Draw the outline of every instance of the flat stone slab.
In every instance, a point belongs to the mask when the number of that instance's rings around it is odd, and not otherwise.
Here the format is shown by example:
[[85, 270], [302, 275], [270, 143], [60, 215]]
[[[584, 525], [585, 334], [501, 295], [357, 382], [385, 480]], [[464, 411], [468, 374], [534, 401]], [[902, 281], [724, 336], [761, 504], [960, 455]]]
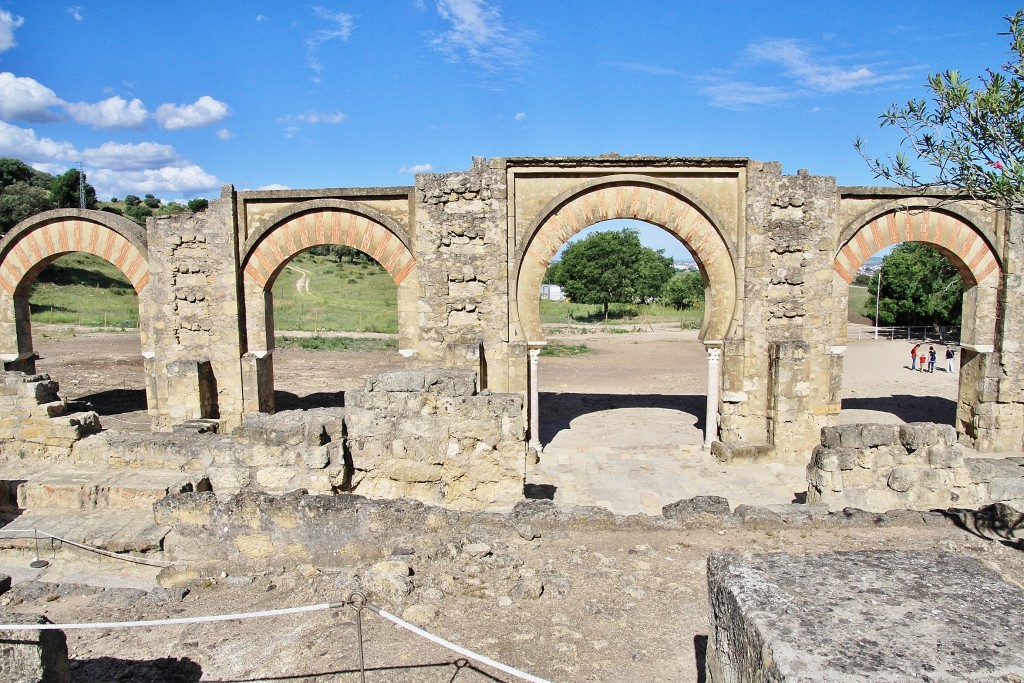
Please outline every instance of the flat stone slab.
[[[19, 516], [0, 529], [0, 549], [11, 548], [32, 549], [36, 547], [32, 531], [33, 529], [74, 542], [117, 553], [161, 551], [164, 538], [170, 530], [169, 526], [155, 524], [152, 513], [130, 512], [122, 510], [102, 510], [80, 511], [30, 512]], [[61, 542], [40, 534], [38, 546], [41, 554], [48, 553], [52, 547], [61, 547]]]
[[867, 551], [793, 555], [782, 553], [713, 555], [707, 560], [711, 625], [707, 653], [707, 680], [712, 683], [770, 682], [841, 683], [926, 681], [932, 683], [1024, 680], [1024, 590], [1003, 580], [1000, 575], [975, 559], [954, 553], [922, 551]]

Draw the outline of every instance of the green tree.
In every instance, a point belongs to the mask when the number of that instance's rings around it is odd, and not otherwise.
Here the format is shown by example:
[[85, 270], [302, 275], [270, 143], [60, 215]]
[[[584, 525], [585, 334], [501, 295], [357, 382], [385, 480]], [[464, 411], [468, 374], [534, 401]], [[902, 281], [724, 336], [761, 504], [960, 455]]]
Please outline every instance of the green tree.
[[209, 200], [202, 198], [197, 198], [188, 201], [187, 206], [188, 210], [194, 213], [198, 213], [207, 209], [209, 204]]
[[546, 271], [542, 284], [546, 284], [561, 285], [561, 268], [562, 266], [561, 261], [556, 261], [551, 263]]
[[[883, 259], [881, 270], [882, 280], [879, 303], [879, 323], [886, 325], [918, 325], [922, 324], [941, 325], [956, 324], [960, 322], [963, 296], [963, 280], [951, 262], [937, 250], [925, 243], [907, 242], [899, 245]], [[868, 284], [868, 296], [863, 309], [864, 315], [873, 318], [875, 314], [875, 296], [878, 286], [879, 273], [875, 273]]]
[[[896, 155], [880, 159], [866, 156], [863, 140], [858, 137], [854, 145], [876, 176], [904, 186], [920, 188], [935, 187], [948, 188], [985, 201], [998, 208], [1014, 208], [1024, 204], [1024, 44], [1024, 9], [1006, 18], [1010, 30], [1001, 34], [1010, 36], [1011, 59], [997, 70], [988, 69], [978, 80], [977, 89], [955, 69], [929, 75], [927, 85], [931, 100], [911, 100], [902, 105], [893, 104], [880, 118], [880, 126], [900, 129], [904, 136]], [[931, 169], [925, 174], [918, 170], [920, 163]]]
[[130, 194], [125, 196], [124, 202], [127, 207], [133, 207], [139, 205], [142, 199], [135, 195]]
[[96, 191], [87, 181], [86, 175], [75, 168], [71, 168], [63, 174], [54, 178], [50, 186], [50, 198], [56, 204], [57, 208], [80, 208], [80, 184], [84, 184], [85, 204], [86, 209], [97, 209]]
[[704, 303], [704, 287], [702, 278], [700, 273], [696, 271], [689, 271], [675, 274], [663, 287], [660, 296], [662, 302], [679, 310], [702, 307]]
[[37, 213], [51, 209], [56, 208], [47, 190], [24, 181], [16, 181], [0, 190], [0, 234], [4, 234], [21, 221]]
[[563, 252], [559, 276], [563, 289], [574, 302], [601, 305], [607, 321], [610, 303], [633, 303], [644, 302], [656, 297], [673, 272], [670, 258], [663, 255], [662, 250], [655, 251], [642, 245], [637, 229], [627, 228], [619, 231], [597, 232], [580, 241], [570, 242]]

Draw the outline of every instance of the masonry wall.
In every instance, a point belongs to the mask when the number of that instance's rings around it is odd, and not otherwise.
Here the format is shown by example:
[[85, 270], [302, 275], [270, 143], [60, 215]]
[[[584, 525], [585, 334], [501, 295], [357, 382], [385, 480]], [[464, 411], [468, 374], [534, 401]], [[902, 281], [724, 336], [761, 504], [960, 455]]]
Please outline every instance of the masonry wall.
[[239, 276], [236, 253], [232, 191], [228, 185], [221, 199], [210, 203], [208, 209], [200, 213], [175, 215], [152, 220], [148, 233], [151, 265], [150, 299], [153, 312], [152, 355], [145, 358], [151, 416], [155, 429], [163, 432], [190, 419], [209, 418], [220, 419], [224, 428], [230, 429], [240, 424], [244, 405], [240, 360], [242, 355]]
[[832, 354], [833, 225], [837, 202], [834, 179], [807, 175], [783, 176], [779, 163], [750, 163], [746, 201], [747, 220], [742, 318], [743, 325], [723, 346], [721, 441], [728, 447], [771, 445], [776, 459], [805, 459], [820, 430], [839, 411], [840, 395], [836, 377], [841, 378], [841, 365]]

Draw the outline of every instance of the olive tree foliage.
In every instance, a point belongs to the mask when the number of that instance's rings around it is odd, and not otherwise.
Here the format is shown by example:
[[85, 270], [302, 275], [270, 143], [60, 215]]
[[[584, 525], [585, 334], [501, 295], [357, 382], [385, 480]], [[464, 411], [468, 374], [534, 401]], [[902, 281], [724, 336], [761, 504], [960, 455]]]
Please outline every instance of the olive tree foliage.
[[619, 231], [596, 232], [581, 240], [570, 242], [563, 252], [557, 274], [560, 285], [571, 300], [578, 303], [602, 305], [604, 316], [607, 321], [610, 303], [645, 303], [657, 298], [665, 284], [674, 272], [671, 258], [664, 256], [663, 251], [643, 247], [637, 229], [625, 228]]
[[674, 274], [663, 286], [660, 296], [660, 301], [679, 310], [704, 307], [704, 286], [701, 274], [696, 271], [689, 271]]
[[0, 158], [0, 235], [4, 234], [22, 220], [30, 216], [56, 207], [50, 196], [49, 187], [54, 178], [46, 173], [32, 168], [20, 160], [9, 158]]
[[864, 315], [873, 318], [875, 313], [875, 292], [879, 293], [879, 323], [885, 325], [947, 325], [960, 323], [961, 318], [964, 281], [951, 262], [936, 249], [923, 243], [907, 242], [897, 246], [883, 260], [881, 271], [881, 287], [879, 292], [879, 272], [874, 274], [867, 286], [868, 296], [863, 309]]
[[853, 144], [876, 176], [905, 187], [950, 189], [984, 201], [995, 208], [1020, 210], [1024, 202], [1024, 9], [1006, 18], [1010, 29], [1002, 34], [1010, 37], [1010, 59], [997, 70], [989, 69], [977, 79], [976, 88], [955, 69], [929, 75], [927, 83], [930, 98], [911, 100], [902, 105], [894, 104], [880, 116], [880, 126], [902, 130], [903, 138], [896, 153], [883, 159], [867, 156], [863, 139], [858, 137]]

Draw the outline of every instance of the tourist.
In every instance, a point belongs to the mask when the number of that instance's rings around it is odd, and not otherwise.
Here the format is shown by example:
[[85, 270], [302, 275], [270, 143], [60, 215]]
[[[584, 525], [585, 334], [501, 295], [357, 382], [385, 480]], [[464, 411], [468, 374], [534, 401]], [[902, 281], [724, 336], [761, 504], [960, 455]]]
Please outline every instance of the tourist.
[[936, 361], [936, 352], [934, 347], [930, 346], [928, 353], [928, 372], [933, 374]]
[[915, 345], [911, 351], [911, 364], [910, 368], [912, 371], [916, 369], [916, 367], [918, 356], [918, 350], [920, 345]]
[[922, 372], [926, 370], [925, 369], [927, 357], [923, 348], [919, 351], [918, 360], [918, 371]]
[[949, 373], [953, 372], [953, 364], [954, 352], [951, 346], [947, 346], [945, 353], [946, 365], [946, 372]]

